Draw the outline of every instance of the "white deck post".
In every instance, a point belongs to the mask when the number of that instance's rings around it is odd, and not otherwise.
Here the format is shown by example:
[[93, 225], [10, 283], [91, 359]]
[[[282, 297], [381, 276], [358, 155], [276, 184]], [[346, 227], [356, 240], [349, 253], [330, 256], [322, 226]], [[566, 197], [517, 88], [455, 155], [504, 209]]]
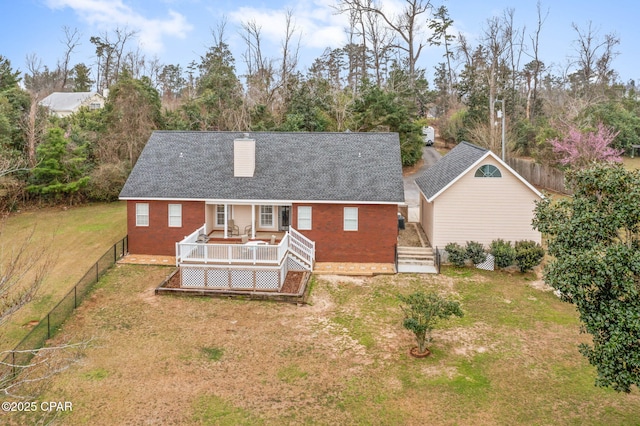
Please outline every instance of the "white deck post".
[[225, 202], [224, 207], [224, 222], [223, 226], [224, 232], [224, 239], [227, 239], [228, 237], [227, 232], [228, 234], [228, 215], [227, 206], [228, 206]]
[[251, 239], [255, 239], [256, 224], [255, 217], [255, 209], [256, 205], [254, 204], [252, 204], [252, 208], [251, 210], [252, 214], [251, 223]]

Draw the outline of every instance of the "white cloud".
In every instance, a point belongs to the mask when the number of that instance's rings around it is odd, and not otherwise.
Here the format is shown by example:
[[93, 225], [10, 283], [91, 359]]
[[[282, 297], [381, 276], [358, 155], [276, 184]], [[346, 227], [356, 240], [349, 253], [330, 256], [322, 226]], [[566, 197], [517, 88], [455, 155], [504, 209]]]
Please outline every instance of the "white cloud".
[[172, 10], [168, 10], [168, 17], [160, 19], [151, 19], [146, 17], [124, 4], [122, 0], [46, 0], [47, 5], [51, 8], [56, 9], [70, 8], [86, 23], [101, 30], [109, 31], [119, 27], [137, 31], [141, 48], [150, 53], [159, 53], [163, 51], [163, 38], [168, 36], [180, 38], [184, 38], [193, 28], [183, 15]]
[[[346, 16], [337, 14], [330, 6], [333, 2], [329, 0], [316, 0], [312, 2], [304, 0], [290, 7], [293, 17], [293, 23], [297, 31], [296, 35], [301, 35], [301, 47], [325, 49], [327, 47], [336, 48], [342, 46], [346, 43], [345, 29], [348, 25], [348, 20]], [[260, 27], [261, 33], [265, 40], [274, 45], [280, 45], [284, 36], [287, 8], [272, 9], [247, 7], [241, 7], [228, 14], [230, 21], [239, 25], [253, 21]]]

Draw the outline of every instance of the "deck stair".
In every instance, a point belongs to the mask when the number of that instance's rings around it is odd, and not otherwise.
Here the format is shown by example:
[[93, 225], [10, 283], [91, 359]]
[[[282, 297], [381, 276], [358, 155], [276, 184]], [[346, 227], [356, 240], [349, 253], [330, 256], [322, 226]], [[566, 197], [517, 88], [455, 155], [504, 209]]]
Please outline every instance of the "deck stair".
[[398, 246], [398, 273], [438, 273], [435, 264], [435, 256], [431, 247], [416, 247]]

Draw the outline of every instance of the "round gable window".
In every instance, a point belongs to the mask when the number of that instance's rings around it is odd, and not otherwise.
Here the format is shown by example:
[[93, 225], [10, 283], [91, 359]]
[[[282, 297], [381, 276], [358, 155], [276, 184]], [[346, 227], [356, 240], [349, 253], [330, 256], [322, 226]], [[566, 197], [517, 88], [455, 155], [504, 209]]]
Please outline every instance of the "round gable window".
[[475, 173], [475, 177], [495, 177], [499, 178], [502, 177], [501, 174], [500, 170], [495, 166], [490, 164], [486, 164], [478, 168]]

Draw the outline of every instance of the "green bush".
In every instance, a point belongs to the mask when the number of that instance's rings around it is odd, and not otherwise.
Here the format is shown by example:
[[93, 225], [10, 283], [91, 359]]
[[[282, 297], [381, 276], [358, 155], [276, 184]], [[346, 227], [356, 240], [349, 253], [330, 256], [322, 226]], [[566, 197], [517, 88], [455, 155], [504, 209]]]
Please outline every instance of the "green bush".
[[449, 261], [456, 266], [460, 267], [465, 266], [465, 262], [467, 258], [466, 249], [457, 243], [450, 243], [445, 246], [445, 251], [447, 252]]
[[89, 183], [85, 189], [85, 193], [91, 200], [105, 202], [117, 201], [121, 190], [127, 178], [127, 170], [124, 163], [113, 164], [109, 163], [102, 164], [92, 171]]
[[528, 240], [523, 241], [519, 241], [515, 243], [515, 260], [522, 273], [530, 270], [541, 262], [544, 256], [544, 250], [538, 243]]
[[468, 241], [466, 245], [466, 249], [465, 250], [467, 258], [471, 260], [474, 265], [482, 263], [486, 260], [486, 252], [484, 251], [484, 247], [481, 243], [474, 241]]
[[490, 253], [494, 256], [496, 265], [500, 268], [505, 268], [513, 264], [515, 260], [516, 256], [516, 252], [510, 241], [505, 241], [501, 239], [493, 240], [490, 246]]

